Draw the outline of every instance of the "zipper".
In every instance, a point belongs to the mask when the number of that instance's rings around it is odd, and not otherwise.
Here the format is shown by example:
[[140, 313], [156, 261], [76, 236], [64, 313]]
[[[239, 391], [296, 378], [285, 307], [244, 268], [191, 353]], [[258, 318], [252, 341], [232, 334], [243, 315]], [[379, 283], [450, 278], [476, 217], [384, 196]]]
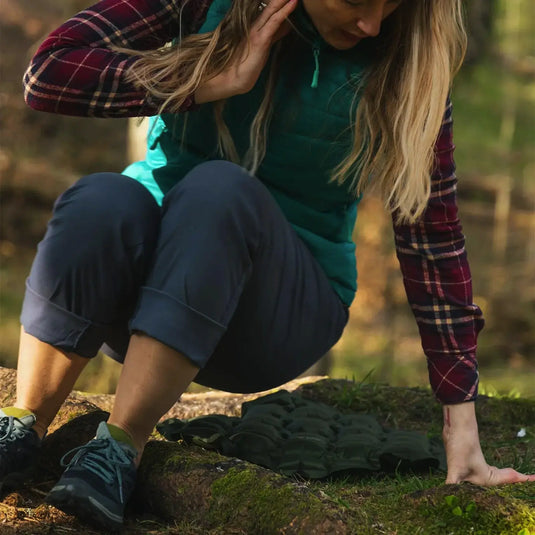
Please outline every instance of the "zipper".
[[[312, 49], [314, 61], [314, 69], [310, 88], [317, 89], [319, 82], [319, 73], [320, 69], [319, 60], [320, 53], [322, 46], [322, 41], [317, 31], [309, 20], [305, 13], [299, 13], [296, 10], [295, 15], [300, 15], [300, 20], [291, 21], [291, 25], [298, 36], [310, 45]], [[303, 10], [302, 5], [297, 8]]]
[[315, 89], [318, 87], [319, 75], [319, 61], [320, 49], [318, 45], [314, 43], [313, 53], [315, 65], [315, 69], [314, 70], [311, 84], [311, 88]]

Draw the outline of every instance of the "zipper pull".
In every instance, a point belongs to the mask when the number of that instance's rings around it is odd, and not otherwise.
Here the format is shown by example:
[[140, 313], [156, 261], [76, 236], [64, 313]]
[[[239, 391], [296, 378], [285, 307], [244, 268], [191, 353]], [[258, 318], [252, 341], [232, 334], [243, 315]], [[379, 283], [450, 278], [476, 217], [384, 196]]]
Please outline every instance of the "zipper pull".
[[318, 87], [319, 75], [319, 58], [320, 50], [317, 46], [313, 50], [314, 59], [315, 63], [315, 69], [313, 75], [311, 86], [311, 88], [315, 88], [314, 89]]

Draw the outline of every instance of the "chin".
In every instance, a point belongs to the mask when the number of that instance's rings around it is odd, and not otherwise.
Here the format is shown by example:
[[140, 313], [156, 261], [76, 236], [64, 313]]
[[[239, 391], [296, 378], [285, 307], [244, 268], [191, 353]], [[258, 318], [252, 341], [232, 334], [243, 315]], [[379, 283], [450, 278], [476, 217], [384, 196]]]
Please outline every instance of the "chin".
[[356, 46], [362, 39], [361, 37], [353, 36], [345, 32], [343, 34], [327, 37], [323, 39], [333, 48], [340, 50], [348, 50]]
[[359, 43], [354, 43], [356, 44], [348, 45], [343, 45], [339, 44], [335, 45], [330, 45], [334, 48], [341, 51], [348, 50], [353, 48]]
[[351, 49], [355, 47], [361, 40], [359, 39], [358, 41], [351, 43], [353, 44], [348, 44], [347, 42], [343, 42], [331, 40], [326, 42], [333, 48], [342, 51]]

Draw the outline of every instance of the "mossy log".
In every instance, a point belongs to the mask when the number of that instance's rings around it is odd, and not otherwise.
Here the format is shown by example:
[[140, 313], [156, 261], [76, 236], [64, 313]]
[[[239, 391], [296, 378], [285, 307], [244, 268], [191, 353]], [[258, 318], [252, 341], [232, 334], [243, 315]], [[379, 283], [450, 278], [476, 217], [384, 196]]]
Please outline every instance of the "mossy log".
[[[273, 533], [298, 534], [347, 533], [339, 507], [327, 498], [310, 490], [306, 484], [279, 475], [271, 471], [238, 459], [233, 459], [193, 446], [162, 441], [155, 438], [146, 447], [138, 473], [137, 485], [129, 507], [129, 517], [149, 514], [163, 520], [191, 524], [206, 532], [237, 533]], [[63, 405], [48, 435], [44, 440], [40, 462], [33, 475], [32, 486], [46, 490], [61, 475], [60, 459], [71, 449], [85, 443], [93, 437], [99, 422], [107, 418], [108, 413], [88, 400], [95, 397], [74, 393]], [[14, 399], [16, 371], [0, 368], [0, 388], [3, 406], [12, 403]]]
[[[130, 515], [150, 514], [164, 520], [192, 523], [207, 530], [224, 527], [225, 532], [265, 533], [310, 534], [336, 533], [345, 534], [346, 530], [339, 509], [329, 500], [314, 493], [304, 484], [279, 475], [271, 471], [238, 459], [233, 459], [193, 446], [156, 440], [151, 440], [146, 447], [140, 467], [134, 496], [130, 504]], [[38, 470], [35, 477], [36, 481], [53, 480], [59, 476], [61, 471], [59, 460], [70, 449], [84, 443], [94, 435], [98, 423], [108, 415], [96, 407], [91, 408], [85, 403], [81, 409], [90, 411], [86, 414], [75, 417], [46, 438], [43, 443], [43, 452]]]
[[[404, 476], [367, 480], [348, 480], [342, 484], [326, 482], [310, 484], [282, 477], [263, 468], [180, 443], [164, 442], [155, 435], [147, 447], [140, 467], [137, 487], [129, 506], [122, 535], [179, 535], [341, 534], [397, 533], [401, 535], [447, 533], [454, 535], [513, 535], [535, 533], [534, 482], [486, 489], [469, 484], [444, 485], [442, 476]], [[2, 496], [0, 503], [0, 534], [43, 535], [53, 533], [100, 534], [44, 503], [44, 495], [60, 474], [59, 459], [66, 451], [89, 440], [113, 403], [113, 396], [75, 393], [65, 402], [43, 445], [43, 456], [32, 483], [19, 492]], [[306, 398], [320, 400], [343, 411], [371, 412], [385, 425], [428, 432], [434, 428], [440, 432], [441, 411], [428, 390], [359, 383], [331, 379], [311, 384], [294, 383], [283, 385], [288, 390], [297, 390]], [[489, 461], [504, 466], [511, 465], [533, 474], [533, 438], [535, 434], [535, 401], [527, 399], [497, 399], [481, 396], [478, 405], [482, 445]], [[256, 396], [230, 395], [211, 392], [204, 394], [186, 394], [167, 415], [182, 418], [217, 413], [237, 415], [242, 402]], [[15, 371], [0, 368], [0, 402], [4, 405], [14, 402]], [[525, 432], [524, 439], [516, 435], [520, 427]]]
[[225, 533], [262, 533], [309, 534], [346, 533], [346, 527], [340, 509], [330, 501], [311, 491], [306, 484], [289, 479], [263, 468], [238, 459], [232, 459], [191, 446], [180, 444], [153, 441], [148, 444], [138, 474], [138, 483], [132, 504], [138, 511], [150, 512], [162, 518], [191, 523], [208, 531], [219, 529]]

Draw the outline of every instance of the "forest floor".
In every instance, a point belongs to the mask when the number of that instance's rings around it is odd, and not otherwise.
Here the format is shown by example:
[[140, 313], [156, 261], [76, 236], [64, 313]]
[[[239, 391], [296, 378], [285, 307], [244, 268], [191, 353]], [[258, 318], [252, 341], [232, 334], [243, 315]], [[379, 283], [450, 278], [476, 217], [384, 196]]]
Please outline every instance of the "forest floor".
[[[362, 477], [352, 476], [322, 480], [281, 476], [261, 467], [183, 443], [161, 442], [162, 436], [157, 440], [151, 441], [152, 461], [148, 460], [140, 483], [147, 501], [168, 502], [168, 515], [163, 519], [155, 503], [150, 507], [137, 501], [128, 509], [123, 533], [129, 535], [271, 534], [282, 533], [328, 534], [457, 535], [535, 535], [535, 482], [491, 488], [484, 488], [469, 484], [444, 485], [444, 473], [402, 473]], [[428, 436], [439, 434], [441, 427], [441, 409], [428, 390], [318, 378], [295, 381], [282, 387], [306, 398], [323, 402], [342, 412], [373, 414], [383, 426], [417, 431]], [[512, 466], [527, 473], [535, 473], [535, 401], [520, 399], [500, 399], [481, 396], [477, 403], [482, 446], [488, 461], [503, 466]], [[0, 497], [0, 534], [58, 534], [81, 533], [92, 535], [98, 532], [44, 503], [44, 496], [55, 480], [42, 474], [24, 488]], [[238, 416], [242, 402], [252, 399], [255, 395], [237, 395], [210, 392], [201, 394], [185, 394], [166, 416], [185, 418], [215, 413]], [[108, 395], [74, 393], [53, 428], [61, 432], [69, 418], [87, 411], [83, 405], [89, 403], [108, 409], [113, 398]], [[12, 394], [14, 371], [0, 368], [3, 404]], [[157, 456], [165, 459], [164, 468], [159, 472]], [[61, 449], [67, 447], [61, 438]]]

